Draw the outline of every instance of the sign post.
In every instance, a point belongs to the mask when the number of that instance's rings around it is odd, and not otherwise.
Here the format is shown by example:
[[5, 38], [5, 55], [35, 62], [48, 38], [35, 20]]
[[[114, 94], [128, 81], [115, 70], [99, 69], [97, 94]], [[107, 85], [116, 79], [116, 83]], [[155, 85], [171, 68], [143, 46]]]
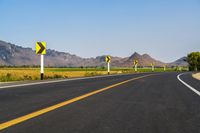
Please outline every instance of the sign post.
[[137, 70], [138, 60], [134, 60], [134, 69], [136, 73]]
[[154, 63], [151, 63], [152, 69], [152, 73], [154, 70]]
[[36, 54], [39, 54], [41, 57], [41, 71], [40, 69], [41, 76], [41, 80], [43, 80], [44, 76], [44, 56], [46, 53], [46, 42], [36, 42]]
[[163, 65], [164, 71], [166, 71], [166, 65]]
[[105, 60], [106, 60], [107, 63], [108, 75], [110, 74], [110, 67], [111, 57], [110, 56], [106, 56]]
[[41, 80], [43, 80], [44, 74], [44, 55], [41, 54]]

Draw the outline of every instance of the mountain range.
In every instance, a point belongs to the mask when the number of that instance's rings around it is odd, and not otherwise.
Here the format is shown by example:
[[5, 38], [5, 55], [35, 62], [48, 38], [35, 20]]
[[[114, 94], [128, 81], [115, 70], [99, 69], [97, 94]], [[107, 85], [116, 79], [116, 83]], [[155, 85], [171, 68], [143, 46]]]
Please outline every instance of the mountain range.
[[[40, 56], [35, 54], [34, 50], [30, 48], [26, 48], [19, 46], [3, 41], [0, 40], [0, 66], [22, 66], [24, 65], [35, 66], [40, 64]], [[69, 53], [56, 51], [55, 50], [47, 49], [47, 52], [45, 56], [45, 66], [58, 67], [78, 67], [82, 66], [84, 67], [88, 66], [92, 67], [99, 66], [104, 66], [106, 65], [105, 60], [105, 56], [107, 55], [98, 56], [95, 58], [83, 58]], [[165, 63], [155, 59], [150, 56], [150, 55], [146, 54], [140, 55], [139, 53], [135, 52], [129, 57], [124, 57], [126, 58], [119, 57], [115, 57], [111, 56], [111, 66], [120, 67], [132, 67], [133, 65], [133, 59], [137, 59], [139, 63], [138, 66], [150, 66], [151, 62], [155, 64], [155, 66], [160, 66], [160, 67], [164, 65], [173, 66], [185, 66], [189, 65], [185, 61], [186, 57], [183, 57], [171, 63]]]

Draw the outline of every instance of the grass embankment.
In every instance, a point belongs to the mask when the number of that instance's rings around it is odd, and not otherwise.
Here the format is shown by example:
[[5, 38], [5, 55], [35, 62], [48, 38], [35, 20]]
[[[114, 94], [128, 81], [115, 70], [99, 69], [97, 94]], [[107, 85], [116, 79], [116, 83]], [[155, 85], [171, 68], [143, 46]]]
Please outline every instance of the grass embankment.
[[[107, 69], [105, 68], [45, 68], [44, 77], [46, 79], [66, 78], [80, 77], [93, 76], [102, 75], [106, 75], [107, 73]], [[40, 78], [40, 68], [0, 68], [0, 82], [14, 81], [33, 80], [39, 80]], [[134, 69], [132, 68], [112, 68], [111, 70], [111, 74], [134, 73]], [[151, 72], [151, 68], [138, 68], [138, 72]], [[163, 72], [163, 68], [155, 68], [155, 72]], [[176, 71], [176, 69], [168, 68], [167, 67], [166, 71]]]

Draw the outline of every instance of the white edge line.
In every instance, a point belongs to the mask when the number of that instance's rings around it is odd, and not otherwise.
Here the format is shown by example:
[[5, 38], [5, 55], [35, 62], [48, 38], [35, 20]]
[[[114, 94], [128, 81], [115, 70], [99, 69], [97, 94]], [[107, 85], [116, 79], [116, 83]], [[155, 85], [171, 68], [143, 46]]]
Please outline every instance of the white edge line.
[[120, 76], [127, 75], [131, 75], [129, 74], [118, 74], [114, 75], [104, 75], [100, 76], [88, 77], [77, 78], [67, 79], [58, 80], [50, 81], [37, 82], [33, 83], [19, 84], [15, 85], [1, 86], [0, 89], [10, 88], [17, 87], [29, 86], [34, 85], [44, 84], [53, 83], [61, 82], [70, 81], [80, 80], [89, 79], [101, 78], [108, 77]]
[[181, 73], [183, 74], [179, 74], [177, 77], [177, 79], [187, 87], [198, 95], [200, 96], [200, 92], [198, 91], [194, 88], [185, 82], [179, 77], [182, 75], [187, 73]]

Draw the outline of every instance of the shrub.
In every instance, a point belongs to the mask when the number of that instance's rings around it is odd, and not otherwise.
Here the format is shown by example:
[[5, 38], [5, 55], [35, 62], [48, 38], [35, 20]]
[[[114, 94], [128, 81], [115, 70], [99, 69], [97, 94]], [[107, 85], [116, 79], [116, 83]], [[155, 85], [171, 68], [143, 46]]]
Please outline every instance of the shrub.
[[188, 53], [187, 60], [188, 64], [189, 62], [189, 69], [192, 70], [196, 70], [194, 71], [200, 70], [200, 52], [193, 52], [189, 54]]

